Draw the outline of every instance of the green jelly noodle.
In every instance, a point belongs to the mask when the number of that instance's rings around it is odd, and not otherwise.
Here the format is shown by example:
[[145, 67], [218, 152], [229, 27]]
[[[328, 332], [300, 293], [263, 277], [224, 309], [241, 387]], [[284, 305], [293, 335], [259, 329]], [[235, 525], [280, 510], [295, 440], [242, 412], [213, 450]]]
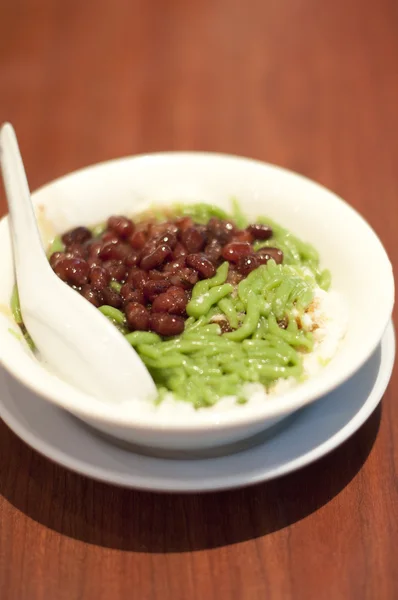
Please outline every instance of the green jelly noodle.
[[[163, 398], [167, 391], [172, 392], [176, 398], [192, 402], [196, 408], [212, 406], [223, 396], [234, 395], [241, 404], [245, 399], [242, 387], [245, 383], [255, 382], [269, 387], [279, 379], [291, 377], [299, 379], [303, 377], [302, 354], [313, 349], [312, 334], [299, 329], [294, 318], [290, 319], [286, 329], [279, 328], [278, 319], [291, 316], [293, 309], [302, 315], [312, 300], [317, 278], [303, 272], [301, 267], [286, 265], [277, 265], [273, 260], [258, 268], [238, 285], [238, 297], [234, 288], [226, 282], [228, 274], [228, 262], [223, 263], [213, 278], [199, 282], [193, 289], [192, 298], [187, 306], [188, 317], [183, 334], [170, 339], [163, 339], [155, 334], [144, 332], [132, 332], [125, 337], [135, 348], [153, 376], [159, 391], [159, 401]], [[216, 318], [221, 315], [227, 319], [234, 330], [222, 335]], [[240, 301], [240, 312], [235, 308], [237, 297]]]
[[[229, 265], [226, 261], [218, 268], [214, 277], [200, 281], [195, 285], [186, 310], [188, 315], [183, 333], [173, 338], [162, 338], [155, 333], [139, 331], [128, 332], [124, 312], [109, 306], [102, 306], [98, 309], [116, 326], [138, 353], [153, 377], [159, 391], [158, 403], [171, 391], [177, 399], [193, 403], [195, 408], [211, 407], [223, 396], [236, 396], [238, 404], [246, 402], [244, 383], [259, 383], [268, 389], [278, 380], [293, 377], [298, 380], [304, 379], [302, 359], [304, 353], [312, 351], [314, 343], [311, 333], [298, 328], [297, 322], [312, 302], [316, 285], [327, 291], [331, 282], [330, 271], [320, 269], [319, 256], [315, 248], [304, 242], [270, 219], [261, 216], [256, 222], [271, 225], [274, 235], [266, 242], [255, 242], [255, 250], [265, 246], [279, 247], [284, 253], [283, 264], [278, 265], [272, 260], [253, 271], [235, 287], [227, 282]], [[234, 199], [231, 214], [218, 207], [203, 203], [191, 205], [176, 205], [168, 211], [157, 208], [152, 213], [159, 221], [169, 216], [191, 216], [197, 223], [206, 224], [211, 217], [232, 220], [242, 229], [249, 223]], [[10, 301], [16, 322], [23, 326], [16, 288]], [[56, 237], [47, 254], [64, 249], [61, 238]], [[219, 319], [228, 320], [231, 330], [221, 335]], [[100, 236], [106, 226], [100, 223], [92, 229], [94, 235]], [[111, 282], [110, 287], [116, 291], [120, 289], [120, 283]], [[284, 320], [287, 324], [286, 328], [280, 327], [279, 323]]]

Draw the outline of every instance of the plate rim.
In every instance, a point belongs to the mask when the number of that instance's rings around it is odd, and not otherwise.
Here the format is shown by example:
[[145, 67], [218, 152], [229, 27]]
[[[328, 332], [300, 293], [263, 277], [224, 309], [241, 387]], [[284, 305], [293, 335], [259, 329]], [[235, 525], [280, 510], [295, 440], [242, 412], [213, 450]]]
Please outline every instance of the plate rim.
[[[53, 444], [31, 433], [27, 425], [23, 425], [15, 415], [5, 407], [0, 396], [0, 417], [13, 432], [32, 449], [51, 461], [71, 471], [97, 481], [124, 488], [162, 493], [201, 493], [230, 490], [253, 485], [280, 477], [301, 469], [327, 455], [351, 437], [367, 420], [380, 402], [386, 390], [391, 378], [395, 360], [396, 344], [394, 326], [391, 319], [380, 341], [382, 352], [384, 347], [384, 364], [382, 359], [378, 374], [382, 373], [382, 378], [376, 377], [374, 386], [365, 402], [355, 414], [344, 426], [331, 436], [304, 454], [272, 468], [265, 472], [250, 474], [246, 477], [244, 473], [226, 481], [221, 478], [219, 482], [191, 481], [186, 486], [182, 481], [173, 480], [171, 486], [166, 483], [168, 479], [151, 482], [141, 475], [130, 475], [135, 481], [126, 481], [126, 477], [119, 474], [115, 477], [109, 469], [87, 464], [84, 459], [71, 458], [65, 450], [54, 448]], [[11, 376], [4, 370], [4, 380], [0, 385], [4, 386], [5, 392], [9, 397], [13, 397], [5, 378]], [[145, 457], [153, 461], [167, 461], [167, 459]], [[308, 412], [317, 401], [305, 408]], [[266, 440], [256, 448], [267, 445]], [[254, 448], [243, 451], [249, 453]], [[291, 422], [290, 427], [294, 427], [294, 421]], [[102, 443], [111, 444], [103, 439]], [[56, 408], [49, 403], [50, 408]], [[183, 462], [173, 459], [173, 462]], [[65, 410], [65, 416], [69, 416]], [[184, 459], [184, 463], [190, 462]]]

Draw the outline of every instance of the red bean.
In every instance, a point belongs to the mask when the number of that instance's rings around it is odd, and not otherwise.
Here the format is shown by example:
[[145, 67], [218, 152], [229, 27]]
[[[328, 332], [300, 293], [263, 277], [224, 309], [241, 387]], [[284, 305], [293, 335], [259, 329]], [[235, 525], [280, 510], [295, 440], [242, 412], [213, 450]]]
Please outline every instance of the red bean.
[[191, 217], [187, 216], [176, 219], [175, 223], [178, 228], [181, 232], [188, 228], [193, 227], [194, 223]]
[[176, 234], [172, 231], [166, 231], [166, 232], [156, 239], [156, 244], [159, 245], [164, 245], [164, 244], [168, 245], [173, 251], [176, 246], [177, 242], [177, 238]]
[[107, 231], [101, 236], [101, 240], [103, 243], [111, 243], [116, 244], [120, 242], [119, 238], [114, 231]]
[[86, 284], [82, 287], [81, 294], [82, 296], [92, 304], [96, 307], [99, 307], [102, 303], [102, 297], [100, 293], [98, 291], [88, 284]]
[[173, 252], [173, 258], [178, 259], [187, 255], [188, 253], [187, 249], [179, 242], [177, 242]]
[[128, 239], [129, 243], [132, 247], [133, 249], [140, 250], [145, 246], [147, 239], [147, 234], [142, 230], [136, 230]]
[[149, 279], [155, 281], [161, 281], [168, 280], [170, 275], [170, 273], [169, 272], [159, 271], [155, 269], [149, 271], [148, 274]]
[[144, 286], [143, 291], [145, 299], [150, 302], [154, 302], [156, 298], [170, 288], [172, 282], [165, 280], [149, 280]]
[[189, 268], [183, 268], [178, 271], [171, 274], [170, 278], [170, 282], [174, 285], [188, 289], [192, 288], [197, 282], [199, 278], [198, 273], [196, 270]]
[[121, 308], [123, 304], [123, 303], [121, 296], [115, 291], [108, 287], [101, 290], [102, 300], [103, 300], [103, 304], [111, 306], [115, 308]]
[[108, 286], [111, 278], [109, 272], [104, 268], [99, 266], [95, 266], [90, 269], [89, 281], [94, 289], [100, 290]]
[[214, 238], [209, 242], [207, 243], [205, 247], [204, 252], [207, 257], [212, 263], [217, 264], [221, 256], [222, 252], [222, 246], [218, 240]]
[[190, 254], [198, 252], [202, 250], [206, 242], [206, 237], [205, 232], [197, 227], [190, 227], [183, 230], [180, 234], [180, 239], [182, 243]]
[[148, 255], [154, 252], [158, 247], [166, 245], [172, 250], [174, 249], [177, 243], [177, 239], [176, 234], [172, 231], [164, 231], [162, 234], [155, 237], [149, 237], [142, 250], [141, 257]]
[[127, 268], [122, 261], [114, 260], [110, 260], [103, 263], [103, 267], [109, 272], [111, 278], [119, 282], [125, 281], [127, 277], [128, 273], [128, 269]]
[[148, 280], [149, 278], [147, 273], [142, 270], [138, 268], [132, 268], [128, 276], [128, 283], [131, 283], [134, 288], [143, 290], [145, 284]]
[[133, 233], [134, 229], [134, 223], [129, 219], [123, 216], [112, 216], [107, 220], [107, 225], [109, 229], [114, 231], [119, 238], [127, 238]]
[[207, 231], [209, 235], [209, 238], [215, 238], [219, 240], [222, 244], [226, 244], [231, 239], [235, 232], [235, 227], [233, 223], [229, 221], [216, 218], [217, 217], [212, 217], [209, 221], [207, 225]]
[[232, 241], [245, 242], [253, 243], [254, 239], [253, 235], [246, 229], [247, 230], [241, 230], [235, 233], [232, 239]]
[[187, 265], [198, 271], [200, 275], [204, 278], [209, 278], [215, 275], [216, 269], [212, 262], [207, 258], [205, 254], [191, 254], [187, 256], [186, 261]]
[[89, 259], [97, 259], [99, 256], [101, 249], [103, 245], [101, 241], [92, 241], [88, 246], [88, 255]]
[[246, 255], [248, 256], [243, 256], [238, 260], [237, 265], [237, 269], [243, 276], [247, 276], [250, 272], [254, 270], [261, 264], [257, 256], [253, 254]]
[[167, 273], [176, 273], [180, 270], [185, 267], [186, 261], [185, 257], [182, 257], [178, 259], [166, 264], [164, 268], [164, 272]]
[[49, 260], [51, 267], [54, 268], [58, 261], [64, 259], [66, 256], [64, 252], [55, 252], [50, 256]]
[[113, 241], [109, 241], [103, 245], [100, 251], [99, 256], [102, 260], [125, 260], [129, 255], [132, 251], [130, 245], [122, 242], [113, 243]]
[[152, 313], [168, 313], [178, 315], [184, 315], [188, 299], [185, 292], [181, 287], [171, 286], [167, 291], [158, 295], [154, 300], [152, 306]]
[[141, 251], [139, 253], [140, 261], [142, 257], [151, 253], [155, 250], [158, 245], [156, 239], [149, 237]]
[[65, 281], [71, 285], [81, 286], [87, 283], [89, 271], [89, 265], [84, 259], [78, 258], [66, 258], [58, 260], [54, 266], [55, 273], [64, 281]]
[[260, 264], [267, 264], [268, 260], [273, 259], [277, 264], [281, 264], [283, 260], [283, 253], [280, 249], [272, 247], [264, 247], [257, 251], [256, 255], [258, 260]]
[[125, 303], [132, 302], [136, 302], [144, 305], [145, 303], [144, 292], [140, 289], [135, 289], [131, 284], [127, 283], [121, 287], [120, 294]]
[[75, 243], [71, 243], [73, 244], [68, 245], [66, 254], [68, 258], [82, 258], [86, 259], [88, 256], [88, 249], [81, 245], [82, 244]]
[[166, 313], [154, 313], [150, 315], [150, 326], [151, 330], [163, 336], [173, 336], [178, 335], [184, 331], [184, 318], [182, 317]]
[[130, 253], [124, 261], [127, 267], [134, 267], [138, 265], [139, 261], [139, 254], [137, 251], [133, 250], [130, 247]]
[[127, 322], [131, 330], [140, 330], [145, 331], [149, 329], [150, 321], [150, 316], [149, 312], [142, 304], [135, 302], [131, 302], [126, 305], [125, 310]]
[[267, 240], [272, 237], [273, 233], [272, 228], [265, 224], [255, 223], [257, 224], [252, 224], [247, 227], [247, 231], [252, 235], [254, 239], [261, 240]]
[[81, 244], [92, 238], [92, 233], [88, 228], [80, 226], [70, 230], [63, 234], [61, 238], [66, 247], [74, 243]]
[[224, 246], [222, 253], [223, 258], [228, 261], [237, 263], [242, 256], [246, 256], [252, 253], [253, 251], [251, 244], [247, 242], [232, 242]]
[[89, 258], [88, 257], [87, 262], [90, 268], [92, 268], [98, 266], [102, 266], [102, 261], [98, 258]]
[[154, 239], [158, 238], [163, 235], [167, 234], [167, 233], [176, 235], [178, 231], [178, 227], [173, 223], [167, 221], [162, 223], [154, 223], [149, 225], [148, 232], [149, 237]]
[[153, 251], [148, 254], [146, 254], [141, 258], [140, 267], [145, 270], [148, 271], [163, 264], [172, 254], [171, 248], [166, 244], [164, 244], [159, 246]]

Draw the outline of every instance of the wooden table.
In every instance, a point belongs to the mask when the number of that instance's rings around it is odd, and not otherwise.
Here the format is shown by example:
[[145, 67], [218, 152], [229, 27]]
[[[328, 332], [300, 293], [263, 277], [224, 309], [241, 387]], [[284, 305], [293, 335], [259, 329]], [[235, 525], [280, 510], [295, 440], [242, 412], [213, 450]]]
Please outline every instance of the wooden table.
[[[398, 5], [396, 0], [335, 0], [331, 2], [312, 0], [109, 0], [2, 0], [0, 4], [0, 121], [11, 120], [17, 129], [32, 189], [80, 166], [120, 156], [156, 150], [203, 149], [248, 155], [292, 168], [332, 188], [363, 213], [379, 234], [396, 266], [398, 262]], [[0, 597], [4, 600], [313, 600], [396, 600], [398, 596], [398, 406], [396, 400], [398, 377], [395, 373], [381, 406], [355, 436], [329, 456], [302, 471], [273, 482], [238, 491], [208, 495], [176, 496], [134, 492], [100, 484], [64, 470], [30, 450], [4, 424], [0, 424]], [[4, 195], [0, 196], [0, 208], [5, 211]]]

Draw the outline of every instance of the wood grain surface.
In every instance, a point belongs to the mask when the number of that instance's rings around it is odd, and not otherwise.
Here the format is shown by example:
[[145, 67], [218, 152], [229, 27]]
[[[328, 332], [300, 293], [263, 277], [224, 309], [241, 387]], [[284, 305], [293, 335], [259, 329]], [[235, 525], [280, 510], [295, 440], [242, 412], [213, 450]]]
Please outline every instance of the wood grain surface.
[[[17, 130], [32, 189], [69, 171], [102, 160], [147, 151], [181, 149], [204, 149], [247, 155], [289, 167], [319, 181], [343, 196], [369, 220], [384, 242], [395, 266], [398, 262], [398, 3], [394, 0], [200, 0], [0, 0], [0, 121], [11, 120]], [[398, 403], [398, 376], [396, 371], [380, 408], [351, 440], [320, 462], [277, 481], [234, 492], [192, 496], [139, 493], [96, 483], [60, 468], [29, 449], [1, 422], [0, 427], [0, 596], [2, 600], [121, 600], [396, 600], [398, 596]], [[1, 191], [0, 212], [5, 213], [4, 195]]]

